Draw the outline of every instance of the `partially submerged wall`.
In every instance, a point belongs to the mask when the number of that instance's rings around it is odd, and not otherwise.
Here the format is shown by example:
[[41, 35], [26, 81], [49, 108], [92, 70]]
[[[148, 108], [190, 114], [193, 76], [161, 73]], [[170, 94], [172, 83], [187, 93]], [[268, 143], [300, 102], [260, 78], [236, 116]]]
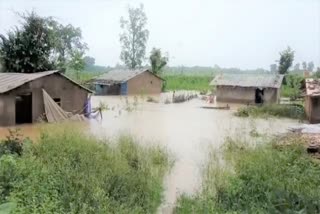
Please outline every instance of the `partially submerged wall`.
[[[246, 104], [250, 103], [255, 103], [255, 94], [256, 88], [244, 87], [223, 86], [217, 86], [216, 91], [215, 93], [217, 97], [217, 101], [224, 102], [229, 102], [244, 103]], [[279, 91], [278, 89], [270, 88], [265, 88], [264, 91], [264, 103], [277, 103], [279, 99]]]
[[138, 75], [131, 79], [127, 82], [127, 93], [128, 95], [145, 94], [160, 94], [162, 89], [162, 80], [149, 72], [146, 71]]
[[53, 74], [30, 82], [25, 84], [20, 87], [0, 96], [0, 102], [5, 106], [0, 109], [0, 125], [4, 126], [8, 126], [15, 125], [15, 102], [16, 96], [22, 95], [28, 93], [32, 93], [32, 119], [35, 123], [40, 117], [44, 115], [44, 110], [42, 89], [46, 90], [50, 96], [54, 99], [60, 99], [60, 104], [62, 108], [66, 111], [76, 113], [83, 113], [86, 100], [88, 96], [88, 92], [79, 86], [73, 83], [64, 77], [59, 74]]

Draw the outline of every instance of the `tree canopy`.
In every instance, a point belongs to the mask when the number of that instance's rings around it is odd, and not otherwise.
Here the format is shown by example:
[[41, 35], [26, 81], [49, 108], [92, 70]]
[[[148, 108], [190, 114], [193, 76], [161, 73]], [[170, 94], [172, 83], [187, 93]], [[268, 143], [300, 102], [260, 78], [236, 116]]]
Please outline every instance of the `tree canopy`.
[[280, 53], [280, 58], [279, 63], [278, 70], [280, 74], [284, 74], [288, 73], [289, 68], [292, 66], [294, 59], [294, 52], [289, 46], [287, 49], [281, 52]]
[[313, 71], [315, 66], [314, 67], [314, 63], [312, 61], [308, 63], [308, 68], [307, 66], [308, 71]]
[[95, 58], [94, 57], [86, 56], [85, 55], [84, 59], [83, 59], [86, 66], [91, 66], [95, 65]]
[[4, 67], [4, 71], [12, 72], [16, 72], [29, 73], [36, 72], [53, 69], [54, 67], [54, 63], [50, 57], [51, 51], [53, 48], [53, 41], [51, 37], [50, 30], [47, 23], [46, 19], [39, 17], [35, 13], [31, 13], [26, 16], [21, 14], [22, 21], [22, 25], [19, 29], [17, 26], [14, 30], [8, 32], [7, 36], [3, 35], [0, 35], [0, 55], [3, 62]]
[[304, 60], [304, 62], [302, 62], [302, 67], [304, 71], [307, 70], [307, 64]]
[[277, 64], [271, 64], [270, 67], [270, 71], [274, 73], [276, 73], [278, 68], [277, 69]]
[[143, 8], [143, 6], [141, 3], [140, 7], [136, 8], [129, 7], [128, 12], [128, 19], [121, 17], [120, 21], [121, 27], [123, 31], [120, 35], [120, 40], [122, 49], [121, 53], [120, 58], [128, 68], [134, 69], [138, 67], [141, 67], [143, 62], [145, 58], [146, 46], [149, 35], [149, 31], [146, 29], [147, 19], [146, 15]]
[[161, 50], [156, 48], [153, 48], [151, 52], [150, 58], [150, 62], [152, 71], [154, 74], [158, 74], [162, 72], [163, 67], [165, 67], [166, 66], [168, 61], [168, 57], [164, 56], [162, 56]]
[[7, 35], [0, 35], [0, 57], [4, 67], [4, 72], [14, 72], [31, 73], [54, 69], [65, 69], [67, 66], [72, 65], [73, 57], [83, 60], [83, 56], [88, 46], [82, 41], [81, 30], [70, 25], [65, 26], [59, 23], [51, 17], [40, 17], [34, 12], [30, 12], [32, 13], [20, 14], [22, 20], [21, 25], [8, 32]]
[[296, 63], [294, 66], [294, 71], [300, 71], [300, 63]]

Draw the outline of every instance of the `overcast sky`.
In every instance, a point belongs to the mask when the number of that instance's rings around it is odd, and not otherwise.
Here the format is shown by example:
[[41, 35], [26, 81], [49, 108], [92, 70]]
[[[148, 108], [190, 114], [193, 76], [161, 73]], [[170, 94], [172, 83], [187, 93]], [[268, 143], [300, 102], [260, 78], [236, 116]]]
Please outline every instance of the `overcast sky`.
[[195, 65], [204, 66], [213, 66], [217, 64], [222, 67], [238, 67], [244, 69], [250, 69], [259, 67], [268, 68], [270, 64], [279, 58], [279, 52], [289, 45], [296, 51], [296, 62], [307, 61], [314, 61], [317, 67], [320, 63], [320, 0], [160, 0], [60, 0], [0, 0], [0, 33], [4, 33], [19, 23], [19, 17], [14, 13], [33, 10], [42, 16], [53, 16], [59, 21], [66, 24], [70, 23], [82, 29], [84, 41], [88, 43], [90, 50], [87, 54], [96, 58], [96, 64], [112, 66], [119, 62], [120, 49], [119, 36], [121, 31], [119, 21], [121, 16], [125, 16], [129, 5], [136, 6], [143, 2], [148, 19], [148, 28], [150, 32], [147, 54], [152, 47], [159, 47], [162, 51], [170, 53], [170, 65], [178, 66], [182, 65], [191, 66]]

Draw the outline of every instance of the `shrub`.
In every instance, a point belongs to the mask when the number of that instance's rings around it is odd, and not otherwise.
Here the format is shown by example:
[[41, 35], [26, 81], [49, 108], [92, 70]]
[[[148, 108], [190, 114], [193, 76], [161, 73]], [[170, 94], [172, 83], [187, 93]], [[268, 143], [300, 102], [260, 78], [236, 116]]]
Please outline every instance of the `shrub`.
[[178, 94], [174, 96], [173, 97], [172, 102], [175, 103], [181, 103], [187, 101], [188, 101], [197, 97], [197, 94], [189, 94], [181, 93], [183, 94]]
[[168, 154], [162, 149], [157, 147], [141, 147], [132, 137], [122, 136], [115, 143], [99, 140], [83, 134], [78, 131], [63, 127], [66, 131], [47, 131], [43, 133], [39, 141], [24, 149], [23, 155], [19, 157], [9, 156], [14, 158], [15, 167], [9, 178], [3, 179], [9, 172], [0, 170], [1, 190], [10, 184], [9, 192], [1, 196], [7, 200], [18, 203], [14, 213], [154, 213], [161, 202], [163, 177], [169, 166]]
[[225, 163], [220, 162], [212, 154], [208, 167], [206, 168], [203, 187], [202, 191], [194, 197], [190, 197], [185, 195], [179, 199], [176, 213], [320, 213], [320, 192], [319, 188], [320, 165], [311, 159], [307, 154], [303, 146], [299, 144], [291, 144], [280, 150], [273, 146], [271, 142], [266, 144], [260, 145], [254, 148], [248, 146], [244, 147], [236, 146], [243, 143], [236, 141], [231, 141], [232, 146], [229, 145], [225, 151]]
[[302, 92], [301, 91], [302, 82], [304, 78], [304, 76], [291, 74], [292, 75], [287, 75], [285, 76], [286, 84], [283, 85], [281, 89], [281, 96], [285, 97], [289, 97], [291, 100], [295, 100], [300, 97], [301, 97]]
[[257, 117], [271, 117], [269, 116], [278, 117], [283, 117], [302, 120], [305, 119], [305, 112], [303, 106], [299, 105], [295, 105], [273, 104], [272, 105], [252, 106], [248, 106], [239, 108], [235, 114], [236, 116], [243, 117], [250, 117], [248, 116]]
[[1, 142], [0, 143], [0, 156], [3, 154], [9, 153], [11, 154], [15, 154], [22, 155], [23, 145], [24, 139], [23, 141], [22, 136], [20, 133], [18, 129], [8, 129], [9, 133], [9, 134], [6, 138], [6, 139]]

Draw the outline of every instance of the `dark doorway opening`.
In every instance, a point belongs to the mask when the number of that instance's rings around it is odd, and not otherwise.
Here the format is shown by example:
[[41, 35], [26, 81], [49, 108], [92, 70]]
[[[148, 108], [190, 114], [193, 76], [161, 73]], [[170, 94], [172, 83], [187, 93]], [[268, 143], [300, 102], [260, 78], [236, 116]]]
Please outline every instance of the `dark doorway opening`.
[[16, 124], [32, 123], [32, 94], [30, 93], [31, 94], [27, 94], [16, 96], [15, 106], [16, 120]]
[[255, 91], [255, 103], [258, 104], [263, 104], [264, 100], [264, 89], [259, 89], [258, 87]]

